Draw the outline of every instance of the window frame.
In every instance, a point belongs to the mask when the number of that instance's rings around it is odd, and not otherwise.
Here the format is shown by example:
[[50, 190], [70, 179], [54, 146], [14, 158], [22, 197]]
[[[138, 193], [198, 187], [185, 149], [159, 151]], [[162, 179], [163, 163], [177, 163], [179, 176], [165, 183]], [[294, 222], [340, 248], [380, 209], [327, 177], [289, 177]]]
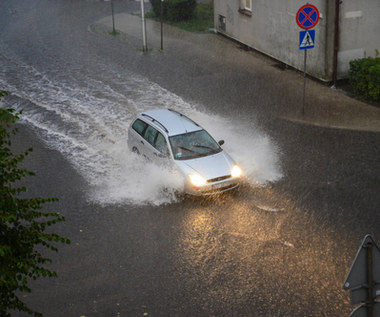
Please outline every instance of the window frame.
[[[149, 123], [139, 118], [134, 121], [132, 125], [132, 129], [150, 145], [159, 152], [166, 156], [170, 156], [170, 152], [167, 138], [165, 137], [164, 133], [160, 132], [161, 131]], [[164, 152], [162, 152], [157, 146], [157, 144], [158, 136], [161, 135], [163, 140], [164, 140], [165, 144]], [[156, 132], [155, 133], [155, 134], [151, 144], [147, 138], [147, 137], [146, 133], [149, 128]], [[145, 125], [141, 132], [139, 132], [136, 128], [136, 124], [137, 122], [141, 123]]]
[[[144, 121], [140, 119], [136, 119], [134, 123], [132, 125], [133, 130], [138, 134], [143, 137], [144, 133], [145, 135], [145, 130], [147, 129], [148, 125], [149, 124]], [[137, 122], [141, 122], [141, 123], [145, 124], [145, 126], [140, 133], [136, 128], [135, 125]]]
[[[148, 124], [148, 126], [145, 130], [143, 137], [148, 143], [154, 147], [158, 133], [159, 133], [157, 129], [154, 127]], [[152, 129], [154, 134], [153, 135], [153, 139], [151, 143], [148, 139], [148, 135], [146, 134], [149, 128], [151, 128]]]
[[[244, 10], [246, 10], [252, 12], [252, 0], [248, 0], [244, 0]], [[246, 6], [247, 2], [248, 1], [249, 1], [249, 7]]]
[[[169, 156], [170, 154], [169, 150], [168, 143], [165, 137], [161, 132], [157, 130], [157, 133], [155, 139], [154, 145], [155, 149], [159, 151], [161, 153], [166, 156]], [[157, 142], [159, 137], [160, 134], [161, 136], [164, 141], [165, 146], [164, 147], [164, 152], [160, 150], [157, 146]]]
[[[253, 3], [252, 5], [252, 0], [240, 0], [240, 6], [238, 11], [242, 14], [247, 16], [250, 17], [252, 16], [252, 9]], [[245, 6], [247, 5], [247, 1], [249, 1], [249, 7]]]

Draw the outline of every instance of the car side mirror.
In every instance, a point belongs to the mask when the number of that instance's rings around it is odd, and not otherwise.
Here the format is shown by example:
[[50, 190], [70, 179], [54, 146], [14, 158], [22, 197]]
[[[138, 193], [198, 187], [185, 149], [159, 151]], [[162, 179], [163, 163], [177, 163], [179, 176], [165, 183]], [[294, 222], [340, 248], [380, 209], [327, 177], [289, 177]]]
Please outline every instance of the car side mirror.
[[224, 140], [221, 140], [217, 143], [221, 146], [225, 143]]

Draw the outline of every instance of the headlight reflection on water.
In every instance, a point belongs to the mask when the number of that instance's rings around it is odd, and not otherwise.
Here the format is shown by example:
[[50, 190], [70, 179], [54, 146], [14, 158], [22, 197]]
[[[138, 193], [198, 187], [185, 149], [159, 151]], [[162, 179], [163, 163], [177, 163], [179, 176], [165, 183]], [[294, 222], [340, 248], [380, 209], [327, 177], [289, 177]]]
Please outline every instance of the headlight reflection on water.
[[[337, 311], [344, 311], [348, 302], [347, 295], [341, 291], [341, 281], [344, 277], [342, 271], [345, 266], [342, 259], [338, 257], [340, 247], [335, 238], [337, 233], [321, 226], [317, 216], [304, 212], [289, 196], [270, 187], [255, 189], [255, 201], [240, 200], [234, 198], [217, 199], [193, 205], [191, 209], [187, 209], [182, 223], [176, 251], [178, 255], [176, 266], [182, 276], [189, 276], [183, 284], [194, 289], [201, 305], [212, 303], [219, 305], [226, 311], [248, 303], [256, 308], [248, 308], [247, 315], [254, 309], [264, 316], [307, 316], [306, 310], [312, 307], [316, 310], [312, 316], [337, 315]], [[257, 203], [274, 207], [265, 211], [258, 207]], [[305, 297], [309, 303], [306, 308], [304, 303]]]

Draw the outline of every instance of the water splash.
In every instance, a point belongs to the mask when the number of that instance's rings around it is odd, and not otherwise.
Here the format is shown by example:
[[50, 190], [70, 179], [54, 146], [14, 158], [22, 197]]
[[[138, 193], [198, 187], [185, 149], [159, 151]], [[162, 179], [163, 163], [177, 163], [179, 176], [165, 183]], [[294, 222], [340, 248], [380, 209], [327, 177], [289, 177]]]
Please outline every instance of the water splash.
[[71, 74], [66, 77], [56, 76], [57, 72], [41, 71], [25, 63], [14, 54], [7, 53], [4, 47], [0, 53], [0, 89], [9, 91], [11, 95], [3, 100], [3, 107], [13, 107], [19, 110], [23, 109], [22, 120], [36, 130], [47, 145], [61, 152], [75, 167], [87, 181], [90, 186], [88, 198], [93, 201], [104, 204], [122, 203], [126, 202], [136, 204], [152, 204], [156, 205], [176, 201], [176, 192], [183, 189], [183, 179], [172, 170], [157, 167], [153, 163], [148, 163], [129, 151], [127, 144], [127, 130], [132, 120], [139, 112], [156, 108], [171, 108], [185, 114], [199, 123], [218, 140], [223, 139], [227, 142], [223, 147], [244, 169], [248, 182], [261, 185], [278, 180], [282, 177], [279, 161], [279, 152], [274, 142], [254, 125], [243, 125], [236, 120], [197, 110], [196, 106], [185, 101], [176, 95], [143, 77], [127, 72], [121, 73], [103, 72], [102, 79], [83, 73]]

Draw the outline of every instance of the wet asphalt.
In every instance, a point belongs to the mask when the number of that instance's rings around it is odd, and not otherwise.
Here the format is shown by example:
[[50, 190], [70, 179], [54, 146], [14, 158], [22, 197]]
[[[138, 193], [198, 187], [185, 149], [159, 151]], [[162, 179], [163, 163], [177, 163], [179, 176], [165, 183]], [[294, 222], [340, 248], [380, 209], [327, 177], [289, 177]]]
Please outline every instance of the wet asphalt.
[[[243, 126], [253, 122], [259, 125], [281, 149], [281, 161], [284, 177], [278, 182], [259, 187], [243, 186], [239, 192], [212, 199], [193, 199], [186, 197], [175, 203], [158, 206], [125, 204], [100, 205], [87, 200], [85, 194], [88, 184], [62, 153], [48, 147], [39, 134], [27, 125], [21, 125], [13, 143], [16, 152], [31, 146], [35, 149], [24, 165], [36, 172], [36, 176], [25, 181], [31, 195], [59, 197], [59, 203], [49, 207], [60, 211], [66, 218], [66, 222], [55, 226], [55, 231], [72, 240], [69, 246], [60, 246], [58, 254], [49, 254], [54, 262], [50, 267], [58, 272], [58, 278], [32, 281], [33, 293], [21, 295], [30, 306], [48, 316], [348, 316], [353, 307], [349, 304], [349, 294], [342, 290], [343, 281], [364, 235], [370, 233], [380, 239], [379, 195], [380, 175], [378, 160], [380, 153], [380, 133], [352, 128], [339, 129], [322, 125], [300, 123], [291, 116], [299, 113], [302, 76], [292, 70], [278, 70], [275, 62], [256, 53], [241, 50], [237, 44], [216, 35], [206, 35], [212, 45], [202, 49], [202, 34], [181, 37], [181, 52], [176, 50], [175, 30], [167, 41], [166, 53], [160, 53], [152, 43], [150, 54], [140, 53], [141, 39], [133, 36], [118, 39], [93, 29], [95, 23], [109, 15], [110, 3], [101, 1], [59, 1], [53, 2], [38, 0], [30, 4], [4, 0], [0, 5], [0, 29], [2, 41], [27, 62], [41, 69], [46, 69], [57, 78], [67, 76], [52, 67], [59, 61], [69, 73], [86, 71], [99, 78], [97, 64], [119, 72], [124, 68], [143, 76], [202, 108], [240, 120]], [[323, 97], [312, 104], [335, 98], [337, 102], [358, 103], [335, 93], [332, 98], [328, 87], [316, 82], [309, 82]], [[135, 1], [114, 1], [116, 13], [138, 12], [140, 4]], [[15, 312], [13, 316], [25, 316]]]

